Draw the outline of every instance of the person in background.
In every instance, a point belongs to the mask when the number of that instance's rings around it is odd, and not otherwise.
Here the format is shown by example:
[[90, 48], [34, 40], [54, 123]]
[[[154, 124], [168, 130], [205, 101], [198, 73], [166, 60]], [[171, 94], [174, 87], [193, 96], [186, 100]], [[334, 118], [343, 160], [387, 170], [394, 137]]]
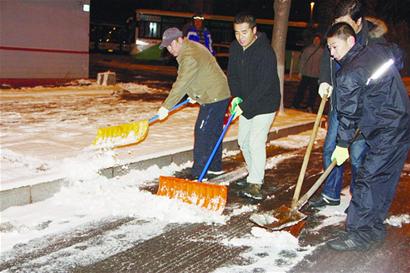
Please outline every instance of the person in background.
[[[336, 4], [333, 18], [335, 23], [340, 22], [345, 22], [351, 25], [357, 36], [357, 43], [363, 45], [371, 45], [371, 44], [385, 41], [383, 35], [387, 32], [387, 28], [383, 21], [374, 18], [364, 17], [364, 7], [362, 1], [358, 0], [341, 0]], [[323, 56], [321, 61], [319, 81], [319, 94], [322, 98], [326, 96], [330, 98], [330, 110], [328, 114], [328, 124], [327, 133], [323, 150], [323, 166], [325, 170], [332, 163], [331, 155], [336, 146], [336, 137], [339, 121], [336, 115], [336, 102], [334, 98], [335, 94], [332, 90], [334, 87], [334, 81], [336, 73], [341, 67], [330, 55], [329, 50], [324, 50]], [[310, 207], [336, 206], [340, 204], [340, 194], [342, 189], [344, 168], [343, 166], [337, 166], [332, 171], [326, 180], [320, 197], [310, 203]], [[350, 146], [350, 159], [352, 175], [351, 184], [354, 183], [356, 175], [368, 147], [361, 134], [355, 140]]]
[[279, 107], [281, 98], [277, 68], [277, 59], [268, 39], [264, 33], [257, 32], [256, 20], [253, 15], [246, 13], [238, 13], [234, 19], [234, 31], [236, 39], [231, 43], [229, 52], [228, 73], [228, 82], [233, 98], [231, 104], [231, 110], [237, 112], [236, 117], [239, 116], [238, 143], [245, 160], [248, 173], [246, 180], [240, 181], [237, 184], [245, 188], [239, 193], [244, 196], [259, 200], [263, 198], [261, 190], [264, 180], [266, 160], [266, 143], [269, 130]]
[[309, 112], [313, 112], [317, 96], [318, 81], [320, 68], [320, 63], [323, 52], [323, 49], [321, 45], [321, 38], [318, 34], [313, 37], [312, 43], [305, 48], [303, 50], [300, 58], [299, 65], [301, 77], [301, 80], [298, 86], [297, 92], [293, 100], [292, 106], [297, 109], [302, 108], [300, 104], [303, 102], [306, 89], [309, 91], [309, 94], [307, 106]]
[[193, 41], [200, 43], [206, 47], [213, 56], [216, 54], [213, 48], [212, 41], [212, 39], [210, 31], [205, 27], [204, 26], [204, 19], [203, 15], [199, 14], [195, 14], [192, 18], [192, 23], [185, 25], [183, 29], [183, 35], [190, 40]]
[[354, 29], [348, 23], [336, 23], [329, 30], [327, 40], [331, 55], [341, 66], [335, 79], [334, 97], [336, 101], [336, 111], [339, 124], [337, 131], [337, 145], [334, 150], [331, 157], [340, 166], [349, 158], [348, 144], [353, 140], [356, 130], [360, 130], [364, 140], [369, 147], [358, 170], [353, 185], [352, 198], [347, 212], [346, 227], [347, 232], [326, 243], [329, 247], [338, 251], [367, 250], [372, 246], [384, 241], [386, 234], [384, 222], [393, 199], [408, 152], [410, 145], [410, 100], [398, 70], [402, 66], [400, 52], [391, 45], [386, 43], [380, 43], [364, 46], [357, 42]]
[[[222, 132], [223, 127], [224, 115], [229, 104], [230, 94], [226, 76], [217, 63], [215, 59], [205, 47], [197, 43], [184, 38], [182, 32], [176, 28], [168, 28], [163, 34], [160, 48], [167, 48], [170, 54], [176, 57], [178, 65], [177, 77], [168, 96], [158, 111], [159, 120], [162, 120], [166, 118], [170, 109], [181, 100], [184, 96], [188, 95], [190, 103], [200, 103], [200, 110], [196, 121], [194, 134], [195, 134], [193, 154], [194, 161], [191, 173], [192, 179], [197, 179], [200, 175], [218, 139]], [[222, 173], [222, 148], [220, 146], [216, 153], [214, 158], [209, 167], [208, 174], [218, 174]]]

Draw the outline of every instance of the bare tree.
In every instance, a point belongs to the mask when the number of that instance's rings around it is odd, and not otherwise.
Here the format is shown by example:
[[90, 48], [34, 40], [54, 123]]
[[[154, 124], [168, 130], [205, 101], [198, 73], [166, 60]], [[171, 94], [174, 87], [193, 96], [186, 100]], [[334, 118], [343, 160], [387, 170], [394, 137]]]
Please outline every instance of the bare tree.
[[284, 85], [285, 63], [285, 56], [286, 44], [288, 25], [288, 21], [291, 3], [291, 0], [274, 0], [273, 8], [274, 10], [274, 25], [272, 33], [272, 39], [271, 44], [274, 50], [277, 57], [278, 69], [278, 74], [280, 82], [281, 102], [279, 111], [284, 113], [284, 106], [283, 102], [284, 94]]

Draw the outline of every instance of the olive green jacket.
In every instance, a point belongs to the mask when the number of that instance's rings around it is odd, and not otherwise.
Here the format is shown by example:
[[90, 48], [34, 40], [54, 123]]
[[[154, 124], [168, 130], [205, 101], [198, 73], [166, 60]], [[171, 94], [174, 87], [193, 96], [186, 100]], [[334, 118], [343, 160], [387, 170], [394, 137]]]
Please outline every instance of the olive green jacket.
[[206, 47], [196, 42], [188, 40], [185, 37], [180, 52], [176, 59], [179, 65], [178, 70], [178, 75], [167, 98], [164, 102], [162, 106], [169, 110], [183, 98], [186, 94], [191, 98], [201, 104], [207, 104], [221, 101], [230, 97], [230, 92], [226, 76], [216, 61], [216, 60], [207, 49]]

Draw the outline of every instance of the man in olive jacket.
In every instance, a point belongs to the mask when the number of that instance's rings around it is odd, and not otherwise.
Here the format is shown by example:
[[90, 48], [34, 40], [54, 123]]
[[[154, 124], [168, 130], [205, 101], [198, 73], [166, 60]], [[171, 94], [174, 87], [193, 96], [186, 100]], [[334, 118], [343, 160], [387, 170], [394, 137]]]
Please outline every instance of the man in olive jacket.
[[[225, 112], [229, 102], [230, 94], [228, 83], [225, 75], [208, 49], [201, 44], [182, 37], [182, 32], [176, 28], [169, 28], [163, 34], [162, 42], [160, 48], [166, 47], [171, 54], [176, 57], [178, 64], [178, 75], [167, 98], [166, 98], [158, 112], [159, 119], [162, 120], [166, 118], [170, 109], [182, 99], [187, 94], [191, 103], [200, 103], [200, 109], [195, 126], [194, 157], [194, 162], [191, 173], [193, 179], [197, 179], [200, 175], [218, 139], [222, 132]], [[211, 164], [210, 164], [208, 173], [215, 174], [222, 173], [222, 149], [220, 146]]]
[[242, 114], [239, 118], [238, 141], [247, 166], [248, 174], [246, 181], [241, 181], [237, 184], [242, 184], [245, 188], [240, 194], [258, 200], [262, 199], [261, 187], [264, 181], [264, 177], [266, 161], [266, 143], [268, 133], [280, 103], [280, 91], [276, 56], [265, 34], [257, 32], [256, 21], [253, 15], [245, 13], [239, 13], [234, 20], [234, 28], [236, 40], [233, 41], [230, 47], [228, 69], [228, 78], [229, 86], [234, 97], [231, 104], [235, 111]]

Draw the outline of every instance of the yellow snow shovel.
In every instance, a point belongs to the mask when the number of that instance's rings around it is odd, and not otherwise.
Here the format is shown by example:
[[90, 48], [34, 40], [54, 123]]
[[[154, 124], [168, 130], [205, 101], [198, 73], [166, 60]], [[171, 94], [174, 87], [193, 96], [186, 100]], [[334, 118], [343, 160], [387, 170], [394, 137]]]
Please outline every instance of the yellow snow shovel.
[[[282, 205], [279, 209], [271, 211], [255, 213], [250, 216], [250, 221], [262, 227], [272, 230], [278, 230], [295, 225], [296, 224], [306, 218], [307, 216], [299, 211], [299, 210], [304, 204], [313, 194], [326, 178], [335, 165], [334, 161], [321, 176], [315, 184], [319, 184], [313, 192], [309, 191], [299, 201], [299, 197], [308, 163], [313, 146], [316, 137], [323, 112], [327, 99], [325, 96], [321, 101], [309, 142], [304, 158], [294, 193], [291, 206], [290, 208], [284, 205]], [[303, 198], [306, 201], [301, 202]]]
[[232, 113], [226, 124], [208, 160], [199, 177], [198, 181], [190, 181], [190, 180], [171, 177], [160, 176], [159, 181], [158, 195], [166, 196], [172, 199], [175, 198], [187, 203], [196, 205], [204, 208], [222, 213], [226, 204], [228, 190], [226, 186], [206, 183], [201, 183], [209, 167], [218, 148], [222, 142], [224, 136], [236, 113]]
[[[148, 120], [142, 120], [135, 122], [106, 127], [98, 129], [96, 137], [93, 142], [93, 145], [108, 147], [115, 147], [119, 148], [136, 144], [144, 140], [147, 135], [149, 126], [159, 118], [157, 114]], [[189, 102], [186, 100], [174, 106], [170, 111], [176, 110]]]

